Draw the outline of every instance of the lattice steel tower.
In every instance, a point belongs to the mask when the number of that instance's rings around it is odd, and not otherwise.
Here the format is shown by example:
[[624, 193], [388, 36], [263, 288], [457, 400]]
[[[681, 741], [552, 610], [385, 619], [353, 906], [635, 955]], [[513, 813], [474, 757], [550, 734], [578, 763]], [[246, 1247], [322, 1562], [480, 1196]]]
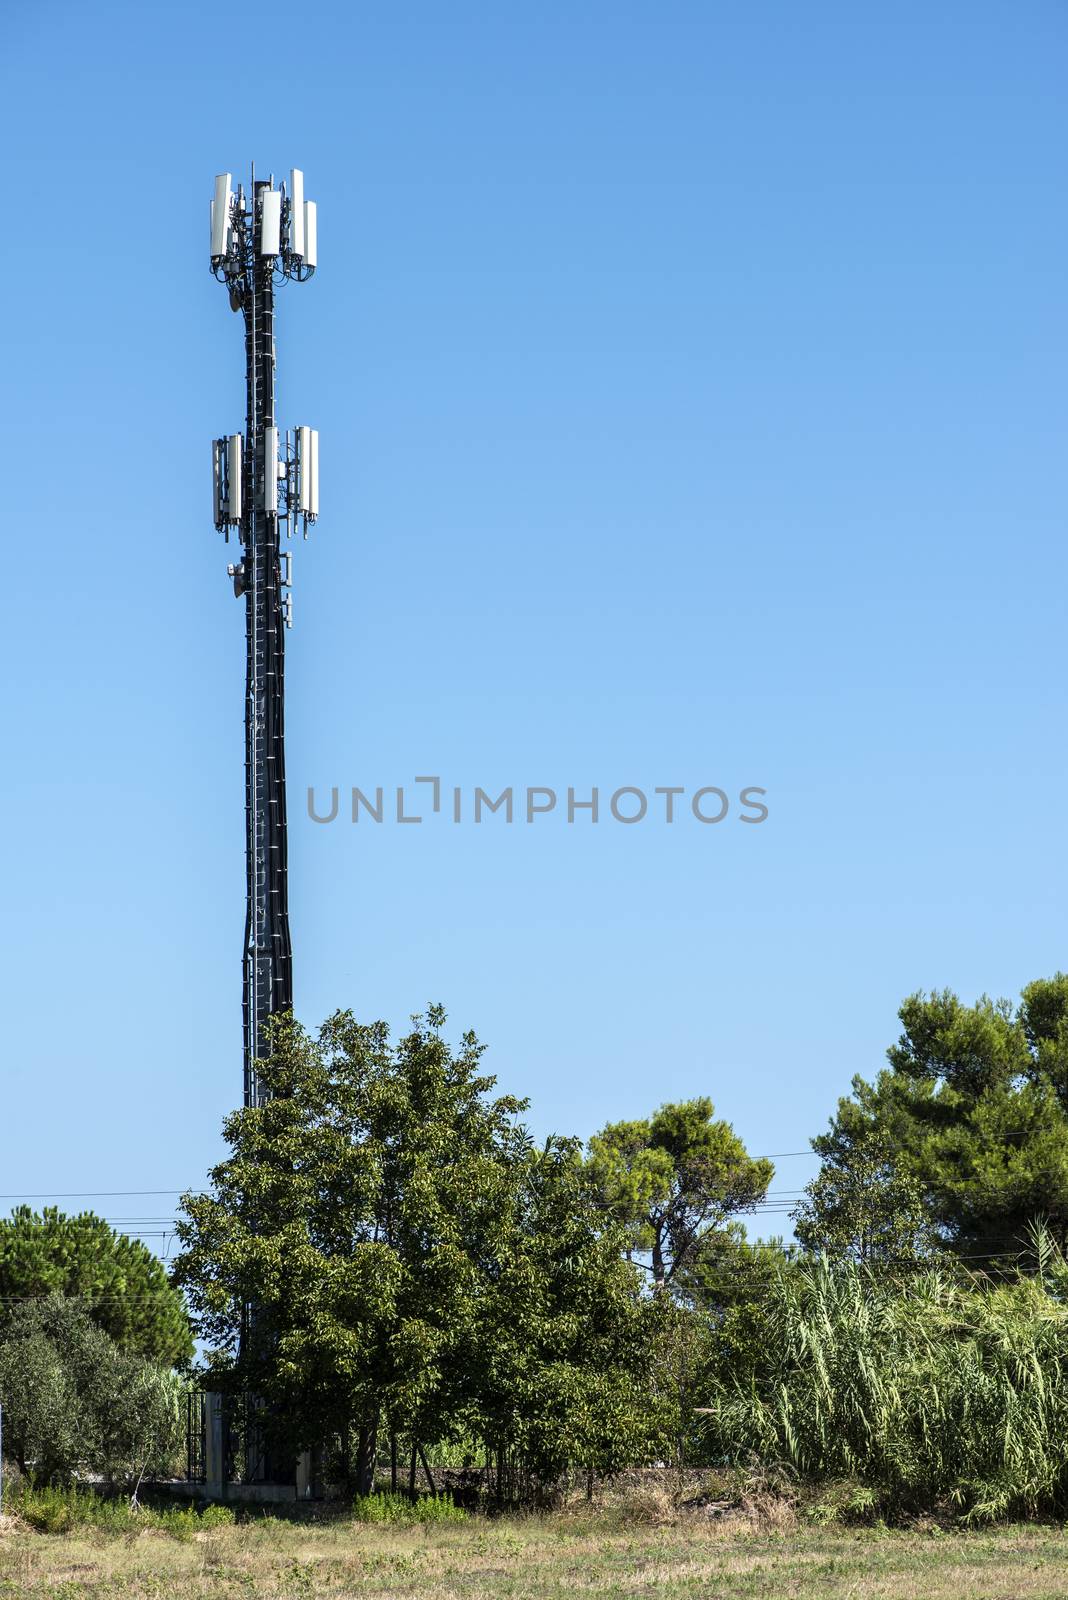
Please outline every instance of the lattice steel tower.
[[284, 280], [305, 281], [314, 274], [317, 258], [317, 223], [315, 202], [304, 201], [302, 172], [292, 170], [288, 187], [257, 179], [253, 168], [248, 196], [241, 185], [233, 192], [230, 173], [217, 176], [211, 210], [211, 271], [229, 290], [231, 309], [244, 315], [246, 367], [246, 423], [244, 435], [233, 434], [212, 443], [215, 526], [227, 535], [236, 528], [243, 548], [241, 560], [227, 567], [237, 596], [244, 599], [247, 644], [245, 716], [247, 908], [243, 960], [244, 1104], [263, 1103], [257, 1063], [265, 1053], [263, 1026], [272, 1014], [292, 1008], [292, 956], [288, 916], [286, 799], [284, 741], [284, 630], [292, 625], [291, 554], [280, 545], [302, 526], [304, 538], [318, 514], [318, 433], [300, 426], [280, 437], [275, 414], [274, 289]]

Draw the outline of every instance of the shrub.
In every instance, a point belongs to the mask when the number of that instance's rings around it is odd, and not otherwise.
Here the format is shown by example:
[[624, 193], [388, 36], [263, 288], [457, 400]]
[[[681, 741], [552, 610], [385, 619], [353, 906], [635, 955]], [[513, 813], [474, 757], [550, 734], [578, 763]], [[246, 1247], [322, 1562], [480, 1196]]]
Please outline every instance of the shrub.
[[235, 1521], [233, 1509], [225, 1506], [208, 1505], [199, 1514], [195, 1507], [177, 1505], [158, 1507], [132, 1506], [126, 1497], [110, 1498], [83, 1487], [36, 1486], [24, 1479], [8, 1503], [24, 1523], [39, 1533], [62, 1534], [80, 1527], [90, 1527], [109, 1534], [124, 1535], [152, 1528], [184, 1542], [191, 1540], [196, 1532], [229, 1525]]
[[216, 1504], [211, 1504], [204, 1506], [200, 1514], [200, 1527], [205, 1530], [234, 1525], [236, 1519], [234, 1512], [230, 1507]]
[[353, 1508], [354, 1519], [361, 1522], [406, 1526], [452, 1524], [467, 1521], [468, 1512], [456, 1505], [448, 1495], [413, 1500], [404, 1495], [393, 1493], [381, 1493], [355, 1497]]
[[71, 1503], [71, 1491], [46, 1486], [37, 1490], [24, 1486], [11, 1503], [17, 1513], [26, 1524], [37, 1531], [47, 1533], [59, 1533], [68, 1531], [75, 1522], [75, 1508]]

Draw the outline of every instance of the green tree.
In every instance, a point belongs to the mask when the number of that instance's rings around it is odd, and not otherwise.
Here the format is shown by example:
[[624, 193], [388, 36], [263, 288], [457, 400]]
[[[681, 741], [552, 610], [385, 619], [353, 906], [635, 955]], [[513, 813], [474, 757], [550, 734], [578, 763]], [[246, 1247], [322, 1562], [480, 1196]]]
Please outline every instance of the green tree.
[[[695, 1341], [700, 1353], [700, 1370], [739, 1374], [750, 1366], [762, 1341], [765, 1312], [770, 1289], [781, 1275], [791, 1270], [796, 1258], [796, 1247], [778, 1238], [750, 1241], [742, 1224], [735, 1223], [708, 1235], [692, 1267], [684, 1273], [683, 1283], [686, 1299], [703, 1331]], [[699, 1384], [691, 1384], [692, 1391], [699, 1398]]]
[[682, 1284], [685, 1275], [738, 1215], [751, 1211], [763, 1200], [775, 1169], [769, 1159], [752, 1159], [729, 1123], [715, 1119], [711, 1099], [700, 1097], [689, 1101], [664, 1105], [649, 1118], [610, 1124], [589, 1141], [588, 1170], [591, 1184], [607, 1210], [625, 1226], [631, 1252], [650, 1255], [653, 1287], [658, 1291]]
[[350, 1013], [337, 1013], [312, 1037], [289, 1019], [277, 1024], [263, 1074], [271, 1099], [228, 1117], [224, 1131], [232, 1153], [212, 1173], [213, 1193], [184, 1197], [176, 1280], [184, 1287], [208, 1345], [210, 1382], [261, 1396], [265, 1430], [288, 1452], [338, 1436], [356, 1441], [350, 1475], [366, 1490], [380, 1433], [407, 1432], [429, 1445], [466, 1430], [518, 1450], [541, 1477], [574, 1449], [615, 1461], [621, 1444], [649, 1434], [641, 1404], [643, 1303], [635, 1272], [621, 1259], [620, 1236], [584, 1189], [576, 1145], [555, 1139], [538, 1151], [518, 1119], [525, 1102], [491, 1095], [495, 1080], [480, 1071], [481, 1045], [468, 1033], [454, 1052], [442, 1036], [444, 1012], [434, 1007], [394, 1044], [384, 1023], [360, 1025]]
[[18, 1305], [8, 1318], [0, 1344], [0, 1404], [3, 1408], [3, 1451], [25, 1471], [53, 1483], [86, 1472], [135, 1483], [147, 1472], [170, 1473], [180, 1440], [181, 1383], [176, 1374], [123, 1350], [93, 1320], [85, 1307], [64, 1295], [54, 1294]]
[[0, 1223], [0, 1335], [11, 1308], [19, 1303], [55, 1292], [80, 1299], [95, 1322], [122, 1348], [168, 1366], [187, 1361], [194, 1353], [188, 1320], [180, 1294], [171, 1286], [162, 1263], [142, 1244], [114, 1231], [105, 1220], [90, 1213], [69, 1217], [55, 1208], [46, 1208], [41, 1215], [22, 1205]]
[[837, 1259], [909, 1265], [937, 1253], [941, 1242], [926, 1201], [922, 1183], [910, 1167], [901, 1163], [882, 1131], [873, 1127], [841, 1149], [831, 1143], [826, 1150], [822, 1167], [793, 1213], [796, 1238], [804, 1250]]
[[662, 1381], [677, 1393], [680, 1418], [676, 1453], [681, 1466], [714, 1465], [701, 1412], [708, 1394], [726, 1378], [736, 1378], [756, 1368], [765, 1337], [770, 1292], [780, 1275], [791, 1270], [796, 1250], [779, 1239], [749, 1241], [743, 1223], [731, 1222], [724, 1227], [706, 1231], [698, 1251], [674, 1279], [674, 1319], [658, 1350]]
[[474, 1360], [471, 1386], [479, 1427], [508, 1460], [510, 1451], [539, 1485], [552, 1485], [568, 1465], [581, 1465], [601, 1477], [661, 1456], [678, 1427], [676, 1394], [657, 1382], [656, 1355], [663, 1338], [665, 1317], [644, 1292], [639, 1272], [624, 1258], [625, 1233], [604, 1211], [589, 1187], [578, 1140], [553, 1138], [540, 1150], [531, 1150], [517, 1175], [509, 1241], [486, 1285], [477, 1332], [470, 1353]]
[[[827, 1133], [811, 1141], [825, 1165], [802, 1226], [812, 1223], [811, 1242], [833, 1237], [856, 1257], [884, 1241], [889, 1249], [933, 1239], [980, 1265], [1019, 1254], [1032, 1219], [1044, 1217], [1060, 1246], [1068, 1239], [1068, 977], [1061, 974], [1028, 985], [1018, 1006], [984, 997], [970, 1007], [949, 991], [912, 995], [899, 1010], [903, 1030], [874, 1084], [855, 1077], [852, 1095], [841, 1100]], [[914, 1202], [918, 1192], [926, 1219], [920, 1229]]]

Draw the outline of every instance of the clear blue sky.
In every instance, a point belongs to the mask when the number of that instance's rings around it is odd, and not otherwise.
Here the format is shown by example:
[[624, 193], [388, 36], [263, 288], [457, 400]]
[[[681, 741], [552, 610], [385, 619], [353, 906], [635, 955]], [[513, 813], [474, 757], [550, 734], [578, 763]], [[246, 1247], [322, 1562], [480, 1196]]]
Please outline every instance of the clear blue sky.
[[[208, 440], [243, 425], [241, 328], [206, 268], [212, 175], [302, 166], [320, 209], [320, 274], [280, 297], [280, 417], [322, 430], [322, 521], [295, 561], [295, 629], [289, 636], [290, 870], [298, 1014], [312, 1023], [340, 1004], [397, 1024], [430, 999], [485, 1037], [503, 1087], [531, 1095], [534, 1128], [579, 1132], [706, 1091], [758, 1153], [802, 1149], [857, 1073], [877, 1072], [903, 995], [922, 986], [1007, 994], [1065, 964], [1065, 445], [1068, 356], [1064, 108], [1068, 12], [1058, 3], [565, 4], [117, 5], [24, 6], [5, 21], [7, 277], [3, 433], [7, 462], [3, 1183], [7, 1193], [196, 1186], [220, 1151], [219, 1121], [241, 1092], [240, 955], [243, 917], [242, 618], [211, 523]], [[306, 785], [394, 785], [431, 772], [462, 786], [766, 786], [768, 823], [460, 825], [315, 827], [303, 814]], [[168, 1215], [168, 1200], [99, 1203], [109, 1216]], [[814, 1162], [781, 1161], [775, 1190], [798, 1188]]]

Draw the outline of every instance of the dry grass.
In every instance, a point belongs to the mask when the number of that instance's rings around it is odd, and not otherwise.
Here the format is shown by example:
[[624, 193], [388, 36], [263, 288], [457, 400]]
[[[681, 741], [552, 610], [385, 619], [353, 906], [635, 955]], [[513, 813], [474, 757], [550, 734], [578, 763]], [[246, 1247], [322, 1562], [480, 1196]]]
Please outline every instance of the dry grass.
[[1028, 1527], [964, 1534], [771, 1528], [761, 1514], [675, 1514], [661, 1507], [665, 1520], [636, 1523], [626, 1513], [472, 1522], [458, 1527], [397, 1529], [350, 1523], [299, 1524], [270, 1519], [214, 1530], [185, 1543], [159, 1533], [39, 1535], [13, 1525], [0, 1531], [0, 1597], [7, 1600], [218, 1600], [253, 1595], [259, 1600], [403, 1600], [565, 1600], [656, 1596], [658, 1600], [847, 1600], [1063, 1600], [1068, 1593], [1068, 1540], [1060, 1529]]

